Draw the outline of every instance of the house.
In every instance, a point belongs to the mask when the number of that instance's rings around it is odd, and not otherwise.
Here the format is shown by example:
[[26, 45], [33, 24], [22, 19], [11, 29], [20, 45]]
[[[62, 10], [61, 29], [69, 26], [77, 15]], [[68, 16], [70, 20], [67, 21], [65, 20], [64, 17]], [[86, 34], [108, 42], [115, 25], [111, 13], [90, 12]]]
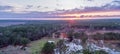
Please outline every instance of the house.
[[61, 32], [60, 35], [60, 39], [66, 39], [67, 38], [67, 34], [65, 32]]

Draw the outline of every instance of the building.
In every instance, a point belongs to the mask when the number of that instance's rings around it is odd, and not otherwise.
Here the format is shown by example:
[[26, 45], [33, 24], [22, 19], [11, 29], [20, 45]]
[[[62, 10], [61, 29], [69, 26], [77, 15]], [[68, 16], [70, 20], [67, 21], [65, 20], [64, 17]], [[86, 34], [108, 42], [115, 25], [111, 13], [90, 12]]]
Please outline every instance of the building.
[[62, 39], [66, 39], [67, 38], [67, 34], [65, 32], [61, 32], [60, 35], [61, 40]]

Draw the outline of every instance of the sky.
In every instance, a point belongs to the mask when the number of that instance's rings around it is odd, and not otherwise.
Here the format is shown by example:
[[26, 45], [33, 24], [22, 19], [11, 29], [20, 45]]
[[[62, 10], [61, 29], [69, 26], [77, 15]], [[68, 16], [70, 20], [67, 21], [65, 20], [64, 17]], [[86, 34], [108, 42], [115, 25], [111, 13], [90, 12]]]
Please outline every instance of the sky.
[[64, 20], [81, 19], [93, 19], [106, 18], [110, 18], [111, 20], [111, 17], [116, 18], [120, 18], [120, 0], [0, 0], [0, 20], [17, 20], [15, 19], [20, 20]]

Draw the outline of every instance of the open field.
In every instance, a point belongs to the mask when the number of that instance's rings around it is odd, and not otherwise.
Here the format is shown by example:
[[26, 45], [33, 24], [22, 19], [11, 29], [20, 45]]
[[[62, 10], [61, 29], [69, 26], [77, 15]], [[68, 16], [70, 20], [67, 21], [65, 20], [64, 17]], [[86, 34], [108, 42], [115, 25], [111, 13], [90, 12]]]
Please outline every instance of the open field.
[[29, 44], [31, 46], [29, 47], [28, 47], [31, 53], [34, 54], [39, 54], [42, 49], [44, 45], [47, 41], [55, 41], [56, 44], [59, 40], [60, 39], [47, 38], [42, 38], [42, 39], [35, 41], [34, 41]]
[[[27, 45], [29, 45], [25, 51], [20, 49], [20, 46], [16, 46], [15, 48], [15, 46], [11, 46], [11, 45], [0, 49], [0, 54], [3, 53], [1, 54], [15, 54], [13, 53], [18, 54], [40, 54], [40, 52], [42, 49], [44, 45], [47, 41], [55, 41], [56, 44], [59, 40], [60, 39], [55, 38], [57, 39], [49, 38], [42, 38], [42, 39], [34, 41], [33, 41], [29, 44]], [[2, 52], [2, 51], [3, 51], [4, 52]]]

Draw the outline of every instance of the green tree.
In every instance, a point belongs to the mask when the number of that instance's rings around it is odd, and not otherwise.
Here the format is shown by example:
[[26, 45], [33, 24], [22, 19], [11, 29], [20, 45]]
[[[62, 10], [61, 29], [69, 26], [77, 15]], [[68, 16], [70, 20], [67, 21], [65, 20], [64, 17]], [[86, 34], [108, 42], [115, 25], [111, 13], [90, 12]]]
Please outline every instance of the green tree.
[[88, 49], [84, 49], [83, 52], [83, 54], [92, 54], [92, 52]]
[[60, 54], [62, 54], [62, 52], [66, 53], [67, 46], [64, 44], [64, 40], [59, 40], [57, 43], [57, 47], [60, 51]]
[[42, 49], [42, 53], [45, 54], [53, 54], [54, 53], [55, 45], [53, 42], [49, 43], [51, 42], [46, 42], [48, 43], [45, 43], [44, 47]]
[[108, 54], [108, 53], [102, 50], [98, 50], [93, 53], [95, 54]]
[[31, 41], [27, 38], [20, 38], [20, 44], [25, 45], [29, 43]]

